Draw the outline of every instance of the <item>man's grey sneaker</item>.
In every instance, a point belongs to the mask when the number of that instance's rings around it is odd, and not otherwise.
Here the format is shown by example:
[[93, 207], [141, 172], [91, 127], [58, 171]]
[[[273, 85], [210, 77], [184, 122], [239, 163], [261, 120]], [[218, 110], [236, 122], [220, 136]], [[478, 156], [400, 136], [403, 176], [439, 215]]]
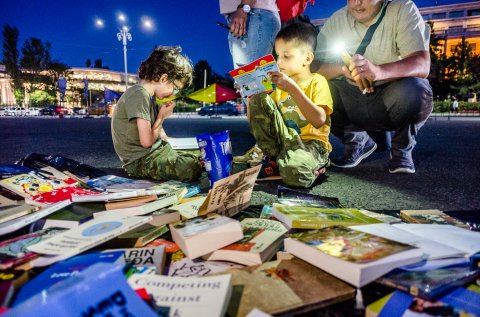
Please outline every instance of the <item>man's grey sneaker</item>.
[[343, 168], [352, 168], [356, 166], [364, 159], [371, 155], [377, 149], [377, 144], [373, 140], [369, 138], [365, 145], [363, 146], [358, 145], [352, 149], [345, 152], [343, 157], [339, 159], [331, 159], [331, 165], [336, 167]]
[[414, 174], [415, 172], [415, 168], [414, 164], [412, 160], [408, 158], [401, 158], [393, 157], [391, 156], [389, 163], [389, 172], [393, 174]]
[[255, 144], [252, 148], [247, 151], [244, 155], [238, 156], [233, 157], [233, 163], [244, 163], [249, 164], [253, 166], [260, 164], [262, 161], [263, 155], [263, 151], [256, 145]]

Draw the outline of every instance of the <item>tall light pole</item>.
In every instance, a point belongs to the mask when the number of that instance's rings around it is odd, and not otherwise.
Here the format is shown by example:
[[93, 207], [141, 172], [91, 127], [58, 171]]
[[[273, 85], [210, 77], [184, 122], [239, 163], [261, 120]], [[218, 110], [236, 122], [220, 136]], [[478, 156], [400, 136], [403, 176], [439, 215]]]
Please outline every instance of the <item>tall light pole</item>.
[[117, 33], [117, 37], [120, 42], [121, 40], [123, 45], [124, 61], [125, 82], [125, 89], [128, 89], [128, 82], [127, 61], [127, 41], [132, 41], [132, 36], [127, 27], [123, 27], [121, 31]]

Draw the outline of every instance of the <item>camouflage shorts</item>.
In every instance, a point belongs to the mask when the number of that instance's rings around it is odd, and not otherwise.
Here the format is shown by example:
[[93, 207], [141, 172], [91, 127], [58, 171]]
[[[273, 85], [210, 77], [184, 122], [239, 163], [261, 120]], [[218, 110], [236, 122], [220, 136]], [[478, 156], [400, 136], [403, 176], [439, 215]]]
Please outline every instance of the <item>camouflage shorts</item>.
[[136, 177], [142, 177], [151, 178], [157, 180], [176, 180], [190, 182], [198, 180], [202, 173], [202, 169], [200, 161], [200, 151], [177, 151], [173, 150], [170, 144], [166, 143], [164, 145], [156, 149], [146, 156], [126, 166], [125, 169], [128, 175]]
[[251, 130], [256, 140], [257, 144], [267, 156], [277, 156], [277, 162], [283, 181], [286, 185], [298, 187], [310, 187], [317, 178], [316, 171], [320, 168], [328, 165], [329, 161], [328, 157], [329, 153], [325, 145], [320, 140], [302, 140], [296, 131], [285, 124], [283, 117], [275, 103], [268, 94], [259, 94], [252, 97], [249, 103], [250, 121]]

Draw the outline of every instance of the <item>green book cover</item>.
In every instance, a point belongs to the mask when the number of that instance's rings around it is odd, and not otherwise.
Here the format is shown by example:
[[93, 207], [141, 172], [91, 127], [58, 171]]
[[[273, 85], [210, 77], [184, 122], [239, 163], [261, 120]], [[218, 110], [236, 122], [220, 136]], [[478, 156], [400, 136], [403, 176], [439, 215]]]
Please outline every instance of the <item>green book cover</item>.
[[322, 208], [303, 206], [291, 206], [279, 204], [273, 204], [273, 216], [284, 223], [290, 228], [305, 229], [318, 229], [330, 226], [337, 225], [348, 226], [381, 223], [381, 221], [365, 215], [356, 209], [352, 208]]
[[105, 210], [105, 202], [86, 202], [84, 203], [73, 203], [68, 206], [61, 209], [46, 217], [47, 220], [56, 220], [69, 221], [73, 222], [82, 223], [89, 220], [93, 218], [93, 213]]

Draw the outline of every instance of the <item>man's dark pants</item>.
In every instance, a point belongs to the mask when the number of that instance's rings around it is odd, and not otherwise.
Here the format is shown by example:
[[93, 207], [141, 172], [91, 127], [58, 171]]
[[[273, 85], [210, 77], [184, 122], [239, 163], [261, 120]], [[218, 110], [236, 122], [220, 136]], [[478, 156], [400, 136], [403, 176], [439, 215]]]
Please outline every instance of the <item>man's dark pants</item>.
[[334, 104], [334, 110], [332, 116], [331, 132], [341, 139], [347, 150], [358, 145], [362, 146], [367, 142], [368, 136], [365, 131], [394, 131], [391, 154], [398, 159], [407, 163], [412, 161], [411, 153], [416, 143], [414, 138], [427, 119], [432, 110], [433, 105], [432, 90], [428, 80], [414, 77], [408, 77], [375, 87], [375, 93], [364, 96], [357, 86], [344, 80], [333, 80], [329, 82]]

